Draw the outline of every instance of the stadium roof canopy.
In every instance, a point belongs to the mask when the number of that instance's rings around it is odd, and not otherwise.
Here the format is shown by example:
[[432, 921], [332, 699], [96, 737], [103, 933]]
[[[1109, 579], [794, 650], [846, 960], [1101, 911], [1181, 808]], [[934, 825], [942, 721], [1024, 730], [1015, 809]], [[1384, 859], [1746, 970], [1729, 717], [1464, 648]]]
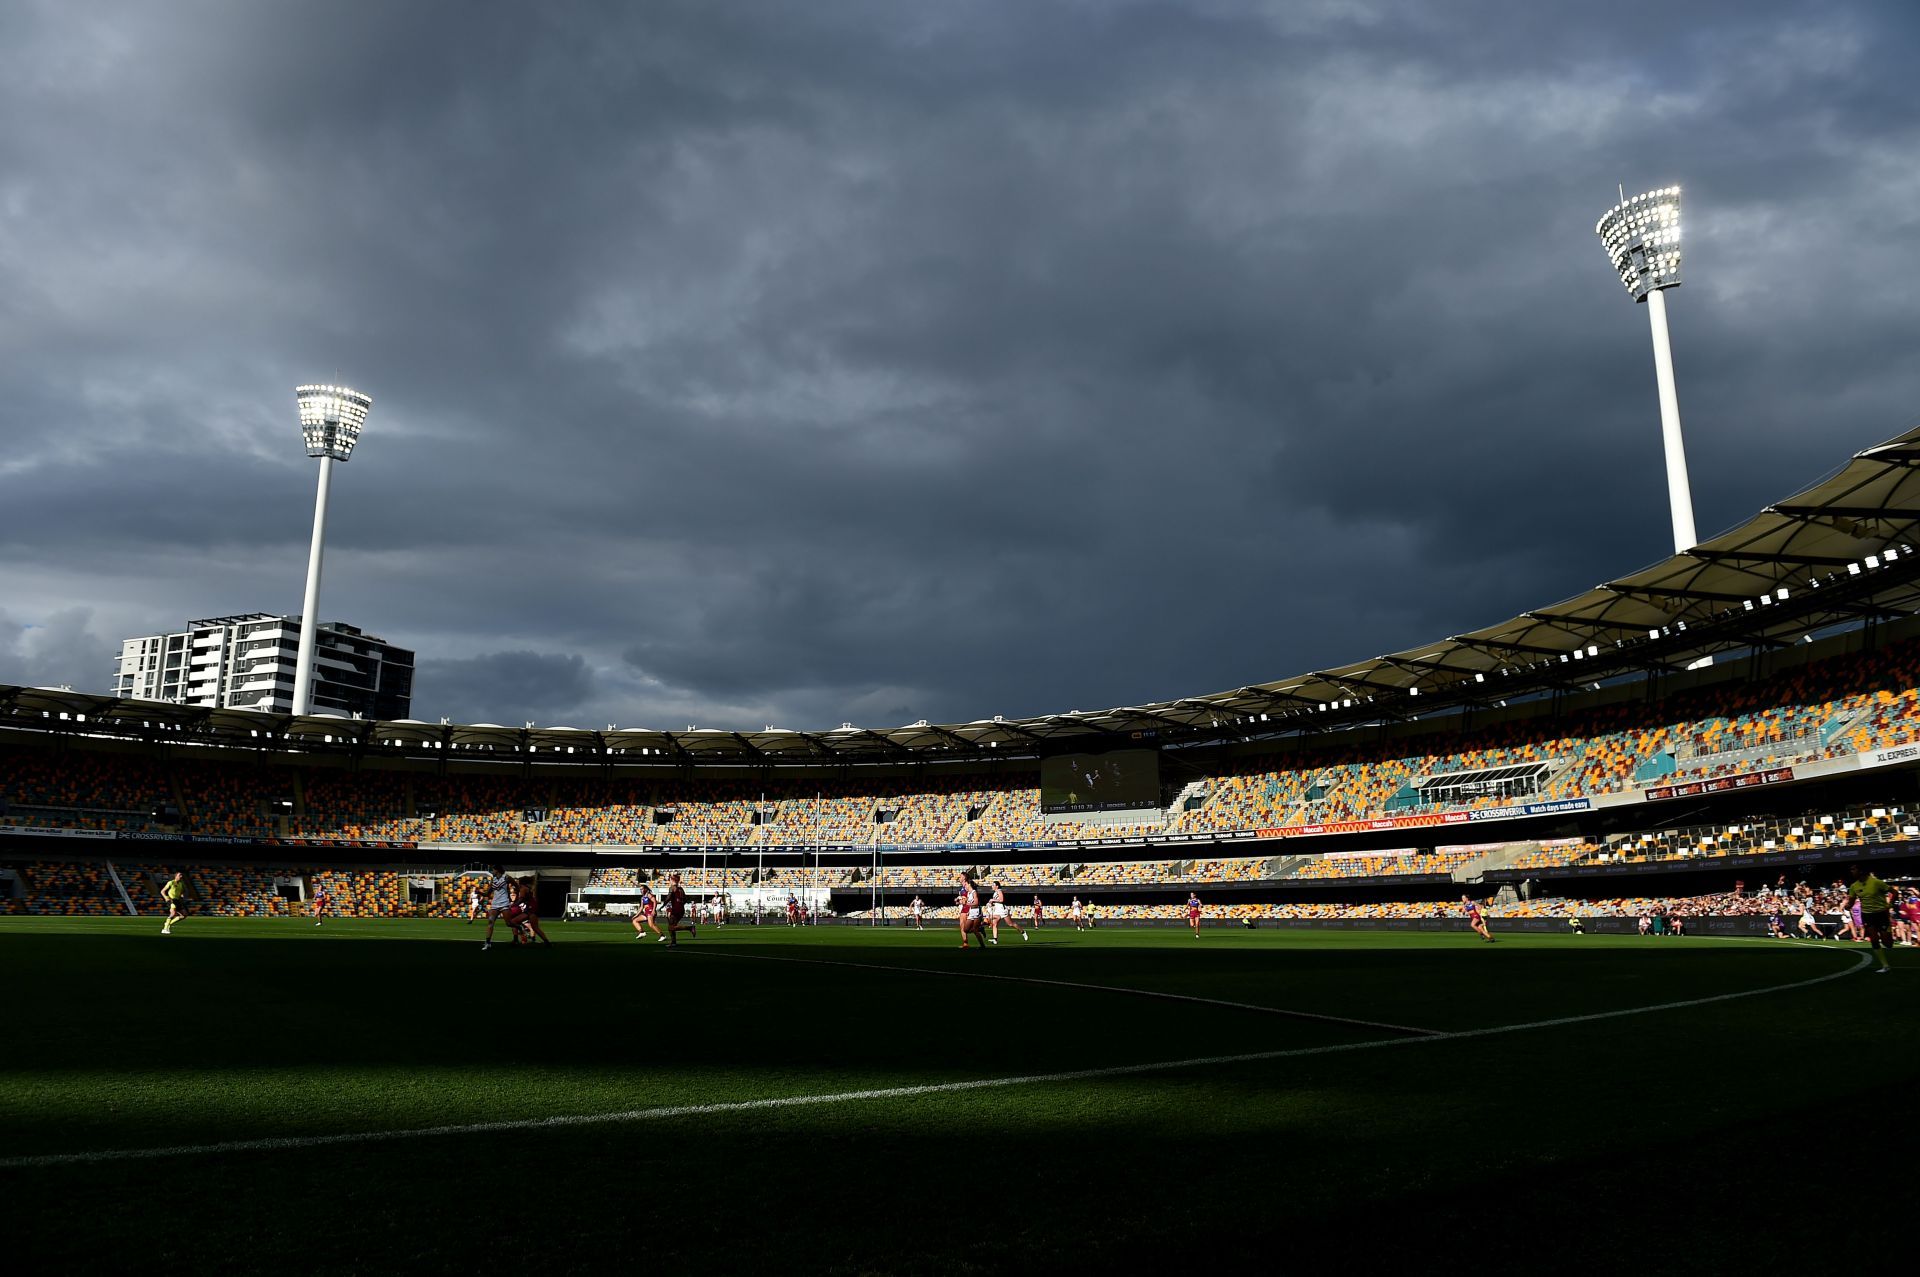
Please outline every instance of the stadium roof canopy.
[[761, 731], [606, 729], [356, 720], [134, 701], [57, 689], [0, 686], [0, 727], [53, 729], [257, 748], [366, 749], [442, 756], [525, 756], [529, 761], [730, 764], [933, 761], [1031, 755], [1043, 749], [1202, 743], [1381, 721], [1583, 687], [1625, 674], [1679, 670], [1716, 653], [1789, 646], [1830, 627], [1920, 614], [1920, 553], [1912, 530], [1920, 520], [1920, 428], [1858, 454], [1837, 473], [1713, 539], [1642, 570], [1498, 624], [1393, 654], [1228, 691], [1138, 706], [951, 724], [803, 731], [768, 728]]

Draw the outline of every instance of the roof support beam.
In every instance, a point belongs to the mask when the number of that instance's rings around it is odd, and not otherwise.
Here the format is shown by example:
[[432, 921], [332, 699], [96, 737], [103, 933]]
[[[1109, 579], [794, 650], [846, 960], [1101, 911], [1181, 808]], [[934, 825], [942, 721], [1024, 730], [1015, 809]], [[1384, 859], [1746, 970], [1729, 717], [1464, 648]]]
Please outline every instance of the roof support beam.
[[1870, 506], [1781, 504], [1768, 508], [1771, 512], [1794, 518], [1825, 522], [1832, 519], [1912, 524], [1920, 522], [1920, 512]]
[[1752, 552], [1707, 550], [1695, 547], [1684, 552], [1686, 556], [1717, 563], [1759, 563], [1835, 567], [1844, 568], [1857, 561], [1846, 557], [1775, 552]]
[[1617, 583], [1609, 583], [1605, 588], [1615, 593], [1629, 597], [1643, 597], [1651, 601], [1666, 599], [1677, 600], [1697, 600], [1735, 604], [1743, 602], [1751, 596], [1653, 586], [1628, 586]]

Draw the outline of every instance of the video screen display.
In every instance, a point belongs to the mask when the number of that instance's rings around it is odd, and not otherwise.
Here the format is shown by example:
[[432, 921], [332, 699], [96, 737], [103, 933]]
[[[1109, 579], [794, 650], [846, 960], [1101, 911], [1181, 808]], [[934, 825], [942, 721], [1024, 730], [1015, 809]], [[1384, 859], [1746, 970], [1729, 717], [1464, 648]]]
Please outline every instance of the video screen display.
[[1041, 765], [1041, 803], [1044, 814], [1157, 808], [1161, 804], [1157, 752], [1152, 750], [1123, 750], [1096, 754], [1075, 754], [1043, 759]]

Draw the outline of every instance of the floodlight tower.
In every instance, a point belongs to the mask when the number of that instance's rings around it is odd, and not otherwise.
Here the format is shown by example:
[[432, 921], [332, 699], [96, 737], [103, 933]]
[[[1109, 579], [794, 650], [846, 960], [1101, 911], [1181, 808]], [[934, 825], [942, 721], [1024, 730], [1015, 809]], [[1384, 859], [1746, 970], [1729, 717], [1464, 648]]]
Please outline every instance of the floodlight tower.
[[1684, 552], [1697, 542], [1677, 398], [1663, 290], [1680, 285], [1681, 188], [1673, 186], [1625, 198], [1600, 219], [1595, 229], [1624, 285], [1637, 301], [1647, 303], [1651, 326], [1673, 530], [1676, 553]]
[[308, 455], [320, 459], [319, 475], [291, 709], [294, 714], [304, 714], [310, 711], [310, 693], [330, 475], [333, 462], [349, 460], [371, 406], [371, 397], [342, 385], [306, 385], [295, 388], [299, 419]]

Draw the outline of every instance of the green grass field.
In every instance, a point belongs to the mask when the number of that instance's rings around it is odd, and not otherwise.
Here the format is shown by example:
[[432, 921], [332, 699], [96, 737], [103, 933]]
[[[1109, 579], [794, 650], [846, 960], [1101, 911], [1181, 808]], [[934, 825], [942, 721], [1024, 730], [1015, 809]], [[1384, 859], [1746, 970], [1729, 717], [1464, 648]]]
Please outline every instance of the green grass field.
[[672, 952], [610, 923], [552, 924], [552, 950], [479, 952], [476, 927], [445, 922], [187, 920], [167, 939], [147, 920], [2, 919], [5, 1031], [0, 1040], [0, 1212], [13, 1261], [59, 1270], [572, 1271], [631, 1265], [702, 1271], [960, 1272], [1089, 1267], [1414, 1263], [1424, 1268], [1713, 1267], [1780, 1259], [1767, 1214], [1790, 1206], [1837, 1238], [1855, 1207], [1905, 1189], [1864, 1162], [1806, 1149], [1876, 1148], [1875, 1115], [1904, 1111], [1915, 1079], [1920, 953], [1901, 951], [1891, 977], [1861, 973], [1857, 948], [1722, 940], [1384, 934], [1050, 929], [986, 952], [959, 952], [952, 932], [728, 926]]

